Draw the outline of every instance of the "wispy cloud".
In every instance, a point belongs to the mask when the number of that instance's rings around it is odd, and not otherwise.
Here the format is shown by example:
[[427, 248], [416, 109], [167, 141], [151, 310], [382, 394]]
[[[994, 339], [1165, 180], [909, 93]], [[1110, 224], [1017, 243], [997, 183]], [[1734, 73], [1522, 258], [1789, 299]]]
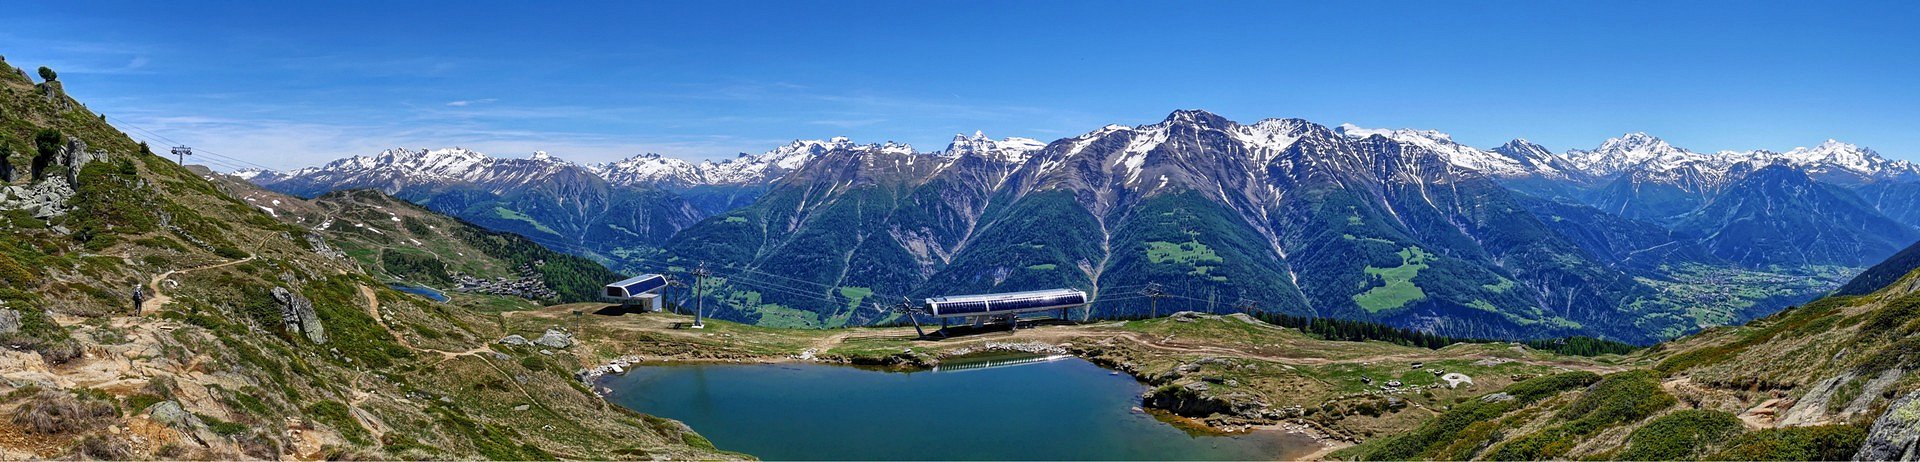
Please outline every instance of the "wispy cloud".
[[446, 106], [455, 107], [464, 107], [477, 104], [491, 103], [498, 100], [494, 98], [484, 98], [486, 99], [466, 100], [462, 100], [452, 101], [445, 104]]

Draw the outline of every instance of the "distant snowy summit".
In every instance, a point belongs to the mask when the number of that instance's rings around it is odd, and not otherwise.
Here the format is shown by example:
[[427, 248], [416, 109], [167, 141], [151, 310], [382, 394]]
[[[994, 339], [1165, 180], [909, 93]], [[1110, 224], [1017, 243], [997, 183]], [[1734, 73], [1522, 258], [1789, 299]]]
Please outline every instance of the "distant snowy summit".
[[[1768, 165], [1787, 165], [1824, 180], [1855, 183], [1885, 180], [1920, 180], [1920, 168], [1909, 162], [1887, 159], [1873, 150], [1834, 140], [1782, 152], [1762, 150], [1702, 153], [1680, 148], [1650, 134], [1635, 132], [1606, 140], [1593, 149], [1556, 152], [1521, 138], [1492, 148], [1468, 146], [1437, 130], [1363, 128], [1349, 123], [1329, 128], [1300, 119], [1267, 119], [1251, 124], [1236, 124], [1204, 111], [1176, 111], [1166, 122], [1139, 126], [1109, 125], [1080, 136], [1063, 139], [1054, 143], [1085, 142], [1116, 131], [1137, 131], [1131, 151], [1143, 152], [1164, 141], [1171, 123], [1219, 124], [1246, 145], [1255, 165], [1263, 165], [1315, 129], [1350, 139], [1382, 138], [1440, 156], [1456, 168], [1502, 178], [1533, 178], [1587, 182], [1623, 177], [1647, 181], [1685, 181], [1709, 185], [1721, 184]], [[858, 144], [845, 137], [794, 141], [759, 154], [742, 153], [728, 160], [695, 162], [649, 153], [613, 162], [577, 165], [539, 151], [527, 158], [497, 158], [464, 148], [418, 149], [396, 148], [287, 172], [243, 170], [234, 174], [262, 185], [296, 179], [326, 183], [352, 182], [382, 184], [440, 182], [493, 183], [566, 169], [579, 169], [612, 185], [681, 188], [709, 185], [767, 185], [832, 151], [851, 151], [898, 155], [975, 156], [999, 162], [1024, 163], [1050, 144], [1037, 139], [1017, 137], [995, 139], [977, 133], [955, 135], [945, 150], [920, 153], [908, 145], [895, 143]]]
[[297, 179], [333, 183], [382, 179], [388, 182], [485, 182], [502, 177], [524, 175], [526, 170], [547, 171], [568, 167], [581, 169], [614, 185], [631, 186], [691, 187], [705, 185], [751, 185], [771, 183], [834, 150], [857, 151], [897, 155], [924, 155], [950, 157], [977, 156], [1004, 162], [1023, 162], [1027, 153], [1046, 147], [1037, 139], [1013, 137], [995, 140], [977, 132], [971, 136], [957, 134], [946, 150], [929, 153], [916, 152], [912, 146], [899, 143], [858, 144], [843, 136], [822, 140], [798, 140], [759, 154], [742, 153], [732, 159], [696, 163], [653, 153], [640, 154], [620, 161], [577, 165], [539, 151], [525, 159], [492, 157], [466, 148], [417, 149], [393, 148], [374, 155], [351, 156], [322, 165], [285, 172], [254, 169], [236, 171], [234, 175], [256, 183], [268, 184]]

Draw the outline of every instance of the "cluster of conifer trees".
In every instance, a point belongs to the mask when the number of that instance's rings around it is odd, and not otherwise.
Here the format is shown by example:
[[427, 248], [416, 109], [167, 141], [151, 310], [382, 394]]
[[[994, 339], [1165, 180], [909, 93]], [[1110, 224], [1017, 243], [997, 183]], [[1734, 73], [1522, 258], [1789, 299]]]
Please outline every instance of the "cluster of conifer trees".
[[[1256, 317], [1266, 322], [1280, 326], [1299, 329], [1306, 333], [1328, 340], [1345, 341], [1383, 341], [1396, 344], [1436, 349], [1457, 343], [1497, 343], [1505, 340], [1451, 337], [1391, 326], [1369, 321], [1296, 316], [1279, 313], [1256, 313]], [[1569, 355], [1592, 356], [1607, 354], [1623, 354], [1637, 349], [1632, 345], [1620, 342], [1581, 336], [1563, 338], [1526, 340], [1522, 342], [1529, 347]]]

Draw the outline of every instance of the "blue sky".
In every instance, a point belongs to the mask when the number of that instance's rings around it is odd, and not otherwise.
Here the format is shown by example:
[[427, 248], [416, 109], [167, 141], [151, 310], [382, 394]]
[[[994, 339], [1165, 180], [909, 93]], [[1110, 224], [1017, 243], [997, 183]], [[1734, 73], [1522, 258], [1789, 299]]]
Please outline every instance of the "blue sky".
[[1693, 150], [1788, 149], [1834, 138], [1875, 148], [1892, 158], [1920, 159], [1920, 6], [1915, 3], [1631, 2], [924, 2], [625, 2], [588, 4], [536, 2], [145, 2], [40, 1], [11, 4], [0, 15], [0, 54], [17, 67], [52, 66], [76, 96], [118, 121], [250, 162], [286, 169], [391, 147], [465, 146], [500, 156], [523, 156], [538, 148], [575, 161], [607, 161], [648, 151], [697, 160], [765, 150], [790, 139], [847, 135], [860, 142], [900, 141], [933, 151], [958, 132], [1056, 139], [1111, 123], [1152, 124], [1176, 108], [1203, 108], [1246, 123], [1266, 117], [1300, 117], [1330, 125], [1439, 129], [1480, 147], [1523, 136], [1557, 150], [1588, 148], [1626, 131], [1646, 131]]

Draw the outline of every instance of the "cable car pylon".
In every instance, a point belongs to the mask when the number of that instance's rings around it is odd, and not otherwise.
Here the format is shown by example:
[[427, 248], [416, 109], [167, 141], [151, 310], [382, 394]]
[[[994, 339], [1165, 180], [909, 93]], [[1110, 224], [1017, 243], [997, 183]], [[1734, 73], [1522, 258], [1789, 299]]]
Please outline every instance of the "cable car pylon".
[[1169, 295], [1166, 291], [1164, 291], [1158, 283], [1149, 283], [1145, 288], [1141, 290], [1140, 294], [1149, 298], [1150, 302], [1150, 318], [1158, 318], [1157, 301]]

